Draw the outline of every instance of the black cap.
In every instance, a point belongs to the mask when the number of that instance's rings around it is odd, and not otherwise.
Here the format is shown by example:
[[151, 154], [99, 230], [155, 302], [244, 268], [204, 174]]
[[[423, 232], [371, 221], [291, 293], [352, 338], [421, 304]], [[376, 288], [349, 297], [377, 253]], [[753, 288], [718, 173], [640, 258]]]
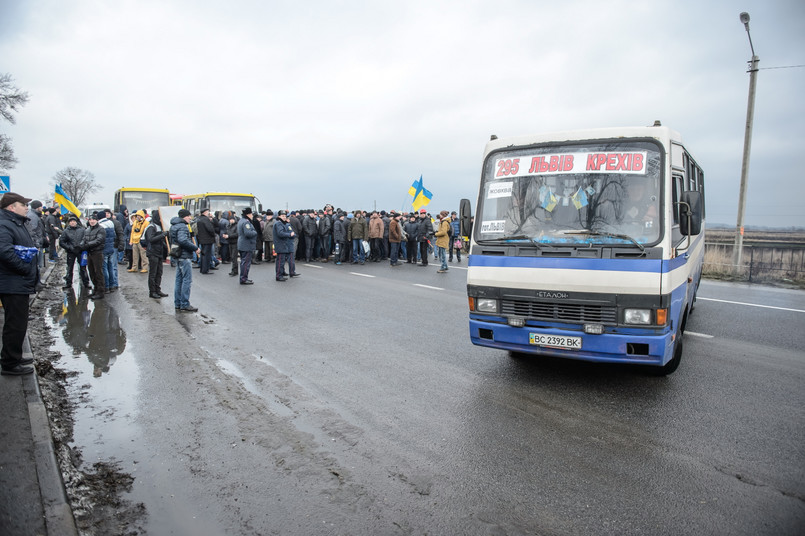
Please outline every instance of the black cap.
[[191, 212], [189, 210], [185, 209], [180, 209], [178, 212], [178, 217], [180, 218], [184, 218], [188, 216], [191, 216]]

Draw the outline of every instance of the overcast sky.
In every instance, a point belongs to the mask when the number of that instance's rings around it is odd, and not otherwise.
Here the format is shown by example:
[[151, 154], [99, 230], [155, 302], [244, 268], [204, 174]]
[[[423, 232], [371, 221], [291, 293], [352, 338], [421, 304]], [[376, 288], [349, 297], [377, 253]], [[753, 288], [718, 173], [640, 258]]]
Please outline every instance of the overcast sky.
[[747, 225], [804, 226], [805, 68], [778, 68], [805, 64], [805, 3], [800, 0], [690, 1], [544, 1], [538, 0], [362, 2], [337, 1], [57, 0], [1, 0], [0, 5], [0, 73], [11, 73], [16, 85], [30, 94], [30, 102], [17, 115], [17, 125], [0, 124], [0, 130], [12, 137], [19, 164], [10, 173], [12, 190], [34, 197], [44, 196], [55, 173], [69, 165], [93, 172], [104, 188], [90, 200], [108, 203], [119, 186], [165, 187], [182, 194], [216, 191], [254, 192], [267, 209], [321, 207], [327, 202], [343, 208], [410, 208], [409, 185], [421, 175], [434, 197], [429, 209], [456, 209], [462, 196], [475, 202], [483, 148], [492, 133], [500, 137], [576, 128], [649, 125], [656, 119], [678, 131], [706, 174], [709, 222], [735, 225], [748, 90], [750, 46], [738, 13], [748, 10], [754, 47], [760, 60], [746, 221]]

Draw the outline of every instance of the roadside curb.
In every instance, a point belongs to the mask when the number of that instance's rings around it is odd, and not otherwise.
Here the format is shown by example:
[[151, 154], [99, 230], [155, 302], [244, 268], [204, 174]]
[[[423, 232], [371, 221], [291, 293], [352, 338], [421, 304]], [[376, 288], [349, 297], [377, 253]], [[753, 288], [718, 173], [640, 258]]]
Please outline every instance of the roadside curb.
[[[34, 373], [23, 377], [23, 390], [27, 404], [33, 439], [35, 465], [41, 495], [47, 533], [53, 535], [79, 536], [72, 510], [69, 502], [56, 455], [49, 421], [39, 386], [38, 375], [34, 366]], [[34, 358], [27, 333], [22, 350], [26, 358]], [[53, 267], [49, 262], [41, 279], [46, 283], [52, 272]], [[31, 304], [37, 299], [35, 294]]]

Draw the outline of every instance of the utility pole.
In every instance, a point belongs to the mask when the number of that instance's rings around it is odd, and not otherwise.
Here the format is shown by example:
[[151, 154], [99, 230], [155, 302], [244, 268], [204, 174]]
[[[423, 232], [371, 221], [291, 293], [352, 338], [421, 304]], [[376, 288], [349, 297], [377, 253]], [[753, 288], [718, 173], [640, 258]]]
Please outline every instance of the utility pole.
[[744, 220], [746, 201], [746, 193], [750, 160], [756, 86], [759, 57], [755, 54], [750, 34], [749, 23], [750, 18], [748, 13], [742, 12], [739, 20], [744, 24], [749, 40], [752, 57], [749, 66], [750, 79], [743, 153], [736, 232], [733, 254], [733, 261], [734, 271], [738, 274], [742, 269], [742, 255], [744, 228]]

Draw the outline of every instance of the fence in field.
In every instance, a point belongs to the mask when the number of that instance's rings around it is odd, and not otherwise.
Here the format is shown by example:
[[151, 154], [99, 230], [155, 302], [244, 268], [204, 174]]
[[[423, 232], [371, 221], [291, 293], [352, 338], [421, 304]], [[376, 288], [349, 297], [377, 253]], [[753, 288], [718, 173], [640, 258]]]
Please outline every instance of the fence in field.
[[779, 281], [793, 281], [805, 283], [805, 244], [793, 244], [762, 246], [755, 245], [743, 246], [743, 266], [737, 266], [733, 264], [733, 244], [713, 242], [707, 241], [705, 245], [704, 267], [703, 271], [705, 276], [718, 277], [725, 277], [752, 282]]

